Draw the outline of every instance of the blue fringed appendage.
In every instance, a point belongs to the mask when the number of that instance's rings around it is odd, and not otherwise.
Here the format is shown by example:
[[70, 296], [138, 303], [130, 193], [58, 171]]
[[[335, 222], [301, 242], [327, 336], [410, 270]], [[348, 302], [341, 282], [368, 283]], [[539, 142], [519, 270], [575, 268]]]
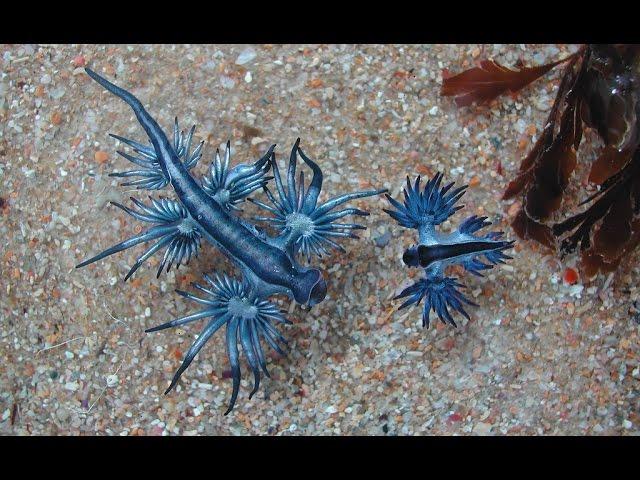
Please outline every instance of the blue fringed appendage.
[[434, 178], [427, 182], [423, 191], [420, 191], [420, 175], [416, 179], [413, 186], [408, 176], [406, 180], [407, 186], [403, 189], [404, 197], [403, 205], [387, 194], [386, 197], [395, 210], [383, 209], [402, 226], [417, 229], [422, 225], [436, 226], [444, 222], [452, 215], [464, 206], [454, 206], [464, 193], [468, 186], [463, 186], [450, 191], [455, 182], [451, 183], [440, 189], [440, 185], [443, 177], [442, 173], [437, 173]]
[[[139, 189], [158, 190], [163, 188], [169, 183], [169, 179], [161, 167], [153, 145], [146, 146], [138, 142], [113, 134], [109, 135], [131, 147], [139, 156], [137, 157], [122, 151], [116, 151], [119, 155], [140, 167], [139, 169], [122, 172], [115, 172], [108, 175], [117, 178], [140, 177], [140, 179], [124, 183], [120, 186], [134, 186]], [[174, 140], [173, 147], [178, 157], [189, 171], [197, 164], [201, 156], [204, 141], [200, 142], [192, 152], [191, 145], [195, 128], [195, 124], [186, 135], [183, 131], [179, 131], [179, 126], [177, 116], [174, 121]]]
[[126, 275], [124, 281], [128, 280], [143, 263], [159, 250], [166, 247], [164, 255], [157, 271], [158, 278], [165, 266], [167, 273], [174, 262], [178, 268], [183, 263], [188, 264], [192, 256], [197, 256], [202, 234], [186, 210], [179, 202], [166, 199], [155, 200], [151, 198], [151, 205], [148, 206], [131, 196], [131, 200], [141, 211], [132, 209], [115, 202], [110, 202], [115, 206], [121, 209], [133, 217], [141, 221], [155, 224], [155, 226], [131, 238], [111, 247], [97, 255], [86, 260], [75, 267], [79, 268], [142, 243], [158, 240], [139, 257]]
[[[359, 192], [338, 196], [318, 204], [323, 176], [319, 166], [304, 155], [297, 139], [291, 154], [285, 190], [275, 160], [274, 145], [255, 163], [230, 166], [230, 143], [222, 156], [217, 151], [207, 176], [200, 182], [193, 178], [190, 172], [201, 156], [203, 141], [191, 151], [194, 127], [187, 134], [181, 133], [175, 120], [173, 143], [136, 97], [91, 70], [85, 69], [91, 78], [130, 106], [150, 141], [149, 145], [113, 136], [133, 149], [134, 155], [118, 152], [141, 169], [112, 174], [117, 177], [141, 177], [124, 185], [153, 190], [172, 185], [177, 200], [151, 200], [150, 206], [132, 198], [136, 209], [114, 204], [136, 219], [152, 224], [149, 229], [81, 263], [77, 267], [84, 266], [142, 243], [153, 242], [137, 260], [126, 276], [126, 281], [149, 257], [165, 248], [158, 272], [186, 262], [199, 251], [201, 239], [219, 249], [241, 273], [241, 281], [225, 276], [205, 277], [206, 285], [193, 284], [203, 297], [179, 290], [179, 294], [204, 306], [202, 310], [147, 330], [151, 332], [206, 319], [206, 325], [189, 350], [166, 392], [172, 390], [200, 350], [222, 326], [226, 326], [226, 342], [233, 382], [231, 398], [226, 414], [232, 410], [238, 396], [240, 381], [240, 354], [242, 350], [255, 379], [250, 398], [258, 389], [262, 373], [268, 376], [263, 344], [284, 355], [286, 342], [276, 326], [287, 322], [280, 311], [269, 299], [272, 295], [285, 295], [299, 303], [310, 307], [323, 301], [327, 292], [327, 284], [320, 269], [298, 263], [297, 254], [326, 253], [328, 247], [343, 250], [333, 239], [341, 237], [356, 237], [351, 231], [366, 228], [360, 225], [336, 222], [347, 215], [369, 215], [356, 208], [335, 209], [349, 200], [383, 193], [387, 190]], [[277, 236], [270, 236], [239, 216], [241, 211], [238, 205], [259, 189], [263, 189], [273, 206], [254, 200], [258, 206], [272, 213], [273, 217], [261, 218], [280, 230]], [[297, 185], [295, 179], [298, 153], [313, 173], [311, 183], [306, 188], [302, 172]], [[268, 182], [274, 179], [279, 199], [268, 189]], [[272, 168], [273, 177], [267, 175]]]
[[[263, 188], [272, 206], [253, 199], [248, 200], [274, 215], [270, 217], [258, 217], [254, 220], [267, 222], [280, 231], [280, 238], [286, 248], [295, 254], [299, 251], [310, 263], [312, 253], [321, 256], [328, 253], [328, 248], [332, 248], [344, 253], [345, 249], [334, 240], [340, 238], [359, 238], [353, 231], [367, 228], [359, 224], [336, 222], [347, 215], [369, 216], [369, 213], [356, 208], [346, 208], [335, 212], [334, 209], [350, 200], [371, 196], [386, 192], [386, 189], [356, 192], [335, 197], [317, 205], [323, 182], [323, 173], [314, 161], [307, 157], [299, 146], [299, 137], [291, 150], [287, 174], [287, 186], [283, 184], [275, 156], [272, 165], [278, 200], [268, 187]], [[296, 183], [296, 174], [298, 153], [314, 174], [306, 192], [305, 188], [304, 173], [300, 172], [299, 178]]]
[[261, 371], [269, 378], [264, 351], [261, 344], [261, 340], [281, 355], [286, 355], [280, 344], [286, 347], [287, 343], [273, 323], [291, 324], [284, 317], [282, 312], [272, 303], [265, 299], [253, 296], [248, 286], [237, 280], [228, 277], [216, 275], [215, 279], [205, 275], [208, 286], [203, 286], [195, 283], [191, 285], [204, 294], [204, 299], [187, 292], [177, 290], [178, 294], [206, 306], [203, 310], [146, 330], [151, 332], [179, 326], [201, 319], [210, 319], [185, 356], [182, 364], [175, 374], [165, 394], [172, 390], [180, 377], [212, 335], [222, 326], [226, 324], [226, 345], [232, 373], [233, 389], [229, 405], [225, 415], [231, 411], [237, 398], [241, 378], [238, 343], [239, 342], [254, 376], [254, 386], [249, 395], [249, 399], [256, 393], [260, 385]]
[[423, 278], [403, 290], [395, 299], [410, 297], [398, 308], [400, 310], [411, 305], [419, 305], [423, 298], [424, 300], [422, 322], [423, 327], [428, 327], [430, 323], [430, 312], [434, 311], [442, 321], [455, 327], [457, 326], [450, 313], [448, 308], [452, 308], [462, 314], [465, 318], [469, 319], [469, 314], [463, 309], [463, 304], [474, 306], [479, 306], [467, 298], [459, 291], [465, 287], [452, 278], [439, 276], [432, 276], [432, 278]]
[[467, 271], [478, 276], [482, 276], [482, 271], [511, 258], [503, 252], [511, 248], [514, 242], [502, 240], [503, 232], [493, 231], [480, 235], [478, 231], [492, 224], [484, 217], [471, 216], [462, 222], [457, 230], [447, 234], [437, 231], [436, 226], [444, 222], [463, 206], [455, 206], [468, 188], [464, 186], [453, 189], [454, 181], [441, 188], [442, 174], [438, 172], [434, 178], [428, 181], [421, 192], [419, 176], [412, 185], [409, 177], [404, 192], [404, 203], [399, 202], [387, 194], [387, 198], [394, 209], [384, 210], [401, 225], [418, 231], [419, 243], [407, 249], [403, 256], [404, 263], [410, 267], [423, 267], [426, 276], [402, 291], [395, 299], [408, 297], [398, 309], [402, 309], [412, 305], [419, 305], [424, 298], [423, 311], [423, 326], [428, 327], [430, 322], [430, 311], [435, 312], [441, 322], [456, 326], [450, 311], [451, 309], [470, 319], [463, 305], [478, 306], [463, 295], [460, 290], [464, 287], [453, 278], [445, 276], [446, 267], [453, 264], [461, 265]]
[[[485, 251], [483, 255], [489, 263], [484, 263], [476, 256], [468, 258], [461, 263], [466, 270], [475, 275], [482, 277], [481, 271], [493, 268], [493, 265], [506, 263], [505, 261], [512, 258], [504, 253], [504, 250], [511, 248], [513, 245], [513, 241], [509, 242], [502, 241], [503, 247]], [[459, 227], [459, 232], [464, 235], [472, 235], [479, 230], [492, 224], [487, 221], [487, 217], [478, 217], [474, 215], [466, 219]], [[503, 236], [503, 232], [499, 231], [492, 231], [482, 235], [474, 237], [480, 239], [499, 242]]]
[[241, 164], [229, 169], [230, 157], [230, 142], [227, 142], [223, 160], [221, 160], [219, 150], [216, 151], [215, 159], [211, 164], [209, 173], [203, 180], [203, 189], [220, 204], [227, 209], [239, 210], [237, 204], [241, 203], [252, 193], [260, 188], [264, 188], [273, 177], [265, 176], [270, 169], [271, 159], [275, 145], [273, 145], [263, 157], [252, 165]]

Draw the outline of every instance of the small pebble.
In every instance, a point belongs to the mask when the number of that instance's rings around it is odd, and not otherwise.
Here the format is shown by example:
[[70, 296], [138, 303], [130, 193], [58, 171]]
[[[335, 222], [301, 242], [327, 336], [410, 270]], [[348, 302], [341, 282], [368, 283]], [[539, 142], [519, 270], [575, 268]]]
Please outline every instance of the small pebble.
[[244, 65], [249, 63], [255, 59], [257, 55], [256, 50], [251, 47], [246, 47], [240, 54], [237, 58], [235, 62], [238, 65]]
[[386, 247], [389, 243], [392, 237], [391, 232], [388, 230], [383, 234], [374, 238], [375, 245], [378, 247], [382, 248]]
[[577, 271], [574, 269], [569, 267], [565, 269], [563, 276], [563, 280], [565, 284], [572, 285], [576, 284], [578, 282], [579, 278]]
[[76, 67], [84, 67], [86, 63], [86, 60], [84, 56], [82, 55], [77, 55], [72, 61], [73, 66]]
[[113, 374], [112, 375], [108, 375], [106, 378], [106, 382], [108, 387], [112, 387], [116, 386], [119, 382], [119, 379], [117, 375]]
[[94, 155], [94, 160], [100, 164], [103, 164], [108, 160], [109, 156], [107, 152], [101, 151], [97, 151]]

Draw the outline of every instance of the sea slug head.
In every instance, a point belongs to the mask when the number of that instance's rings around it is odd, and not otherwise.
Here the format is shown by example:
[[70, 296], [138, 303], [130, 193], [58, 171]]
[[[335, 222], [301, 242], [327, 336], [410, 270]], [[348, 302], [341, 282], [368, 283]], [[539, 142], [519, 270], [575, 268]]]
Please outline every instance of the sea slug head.
[[314, 285], [311, 291], [308, 303], [310, 307], [311, 306], [315, 305], [321, 302], [325, 299], [327, 291], [327, 285], [321, 273], [318, 280]]
[[322, 272], [318, 269], [310, 269], [300, 275], [299, 275], [293, 290], [295, 301], [301, 304], [307, 304], [311, 306], [315, 305], [323, 301], [327, 292], [327, 287], [326, 282], [323, 277]]
[[420, 265], [418, 251], [418, 246], [411, 246], [405, 250], [403, 256], [403, 260], [404, 264], [410, 267], [419, 267]]

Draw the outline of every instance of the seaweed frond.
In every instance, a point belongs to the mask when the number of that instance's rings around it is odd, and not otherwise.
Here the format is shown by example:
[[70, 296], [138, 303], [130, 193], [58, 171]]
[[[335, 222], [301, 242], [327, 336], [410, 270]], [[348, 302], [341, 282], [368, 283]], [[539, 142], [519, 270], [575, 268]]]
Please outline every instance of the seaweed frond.
[[541, 66], [525, 67], [515, 70], [504, 67], [494, 60], [481, 60], [478, 66], [464, 71], [458, 74], [449, 76], [445, 73], [443, 77], [441, 92], [441, 96], [455, 96], [454, 100], [459, 107], [468, 106], [474, 103], [481, 104], [488, 103], [506, 92], [516, 93], [539, 78], [558, 65], [569, 60], [570, 57]]
[[[615, 270], [625, 256], [633, 252], [638, 243], [638, 193], [640, 186], [640, 170], [638, 166], [640, 151], [639, 98], [640, 78], [640, 45], [584, 45], [576, 53], [554, 64], [566, 62], [556, 97], [543, 131], [533, 148], [522, 161], [517, 176], [507, 185], [503, 199], [522, 197], [522, 206], [512, 222], [512, 227], [521, 238], [532, 239], [553, 250], [559, 248], [563, 256], [580, 247], [582, 264], [587, 276]], [[587, 128], [595, 129], [602, 144], [602, 149], [591, 165], [588, 181], [600, 188], [596, 193], [588, 196], [580, 205], [589, 205], [586, 209], [554, 224], [555, 217], [561, 210], [566, 190], [579, 160], [578, 151], [584, 132]], [[540, 67], [542, 73], [548, 65]]]

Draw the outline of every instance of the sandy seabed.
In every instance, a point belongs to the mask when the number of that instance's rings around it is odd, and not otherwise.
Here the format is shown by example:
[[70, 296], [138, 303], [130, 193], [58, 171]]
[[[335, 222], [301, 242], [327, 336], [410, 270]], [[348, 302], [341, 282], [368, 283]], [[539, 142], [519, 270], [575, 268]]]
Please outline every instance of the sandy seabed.
[[[512, 238], [509, 222], [519, 205], [499, 200], [502, 191], [542, 128], [556, 92], [560, 72], [552, 72], [515, 97], [505, 96], [490, 107], [457, 108], [450, 98], [440, 98], [441, 70], [462, 71], [482, 54], [506, 65], [542, 63], [562, 57], [577, 47], [560, 45], [473, 45], [376, 46], [309, 45], [305, 46], [73, 46], [1, 45], [0, 50], [0, 235], [0, 434], [17, 435], [372, 434], [638, 434], [639, 324], [630, 309], [638, 294], [639, 271], [635, 261], [614, 274], [567, 285], [562, 279], [564, 268], [577, 266], [575, 255], [560, 261], [528, 242], [518, 241], [513, 260], [482, 278], [463, 276], [469, 295], [479, 306], [454, 329], [436, 322], [423, 330], [418, 309], [395, 311], [400, 302], [391, 299], [418, 274], [402, 266], [402, 251], [415, 241], [413, 233], [396, 225], [384, 212], [384, 197], [356, 200], [353, 205], [371, 212], [361, 239], [342, 242], [349, 252], [317, 260], [330, 286], [327, 299], [308, 313], [286, 299], [278, 300], [294, 324], [283, 329], [291, 348], [288, 358], [268, 357], [272, 378], [263, 380], [260, 391], [248, 401], [252, 378], [243, 362], [243, 382], [234, 412], [223, 417], [231, 391], [223, 334], [208, 342], [171, 394], [162, 394], [201, 325], [147, 334], [143, 330], [189, 312], [195, 305], [174, 293], [210, 271], [234, 272], [228, 261], [206, 244], [197, 260], [156, 280], [157, 258], [141, 268], [127, 284], [122, 279], [143, 248], [131, 249], [80, 270], [73, 268], [80, 261], [140, 231], [137, 222], [109, 204], [109, 200], [127, 203], [131, 194], [146, 200], [147, 193], [121, 187], [107, 173], [128, 168], [109, 132], [144, 141], [144, 134], [129, 107], [94, 83], [80, 67], [85, 64], [135, 94], [164, 128], [170, 129], [176, 115], [184, 128], [197, 123], [196, 138], [205, 140], [205, 152], [195, 175], [203, 175], [216, 148], [231, 139], [233, 162], [254, 161], [274, 142], [282, 163], [296, 138], [326, 174], [322, 198], [352, 190], [387, 187], [398, 198], [406, 175], [429, 176], [443, 170], [446, 180], [470, 184], [462, 210], [442, 227], [449, 230], [467, 215], [485, 215]], [[582, 194], [574, 185], [571, 197], [577, 202]], [[583, 155], [594, 158], [588, 141]], [[585, 178], [584, 164], [575, 177]]]

